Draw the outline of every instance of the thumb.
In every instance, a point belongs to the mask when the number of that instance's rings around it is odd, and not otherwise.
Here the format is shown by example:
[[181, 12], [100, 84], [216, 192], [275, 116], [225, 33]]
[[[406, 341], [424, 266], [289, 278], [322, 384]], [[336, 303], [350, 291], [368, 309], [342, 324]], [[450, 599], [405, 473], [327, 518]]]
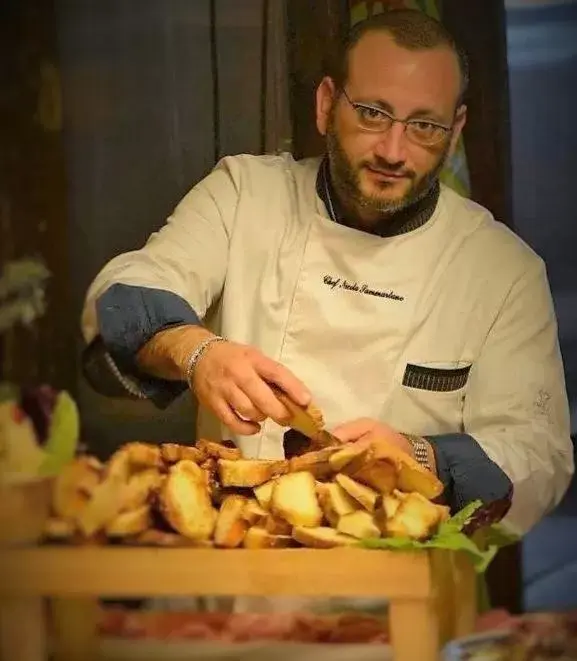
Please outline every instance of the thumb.
[[365, 436], [373, 431], [374, 427], [374, 421], [366, 418], [361, 418], [340, 425], [333, 429], [331, 433], [340, 439], [343, 443], [359, 441]]

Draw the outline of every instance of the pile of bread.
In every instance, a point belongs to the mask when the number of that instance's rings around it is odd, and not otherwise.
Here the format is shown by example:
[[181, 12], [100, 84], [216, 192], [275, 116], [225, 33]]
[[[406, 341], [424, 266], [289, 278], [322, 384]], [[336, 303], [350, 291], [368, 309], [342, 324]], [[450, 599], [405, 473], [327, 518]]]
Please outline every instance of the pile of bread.
[[184, 545], [225, 548], [279, 548], [297, 546], [328, 548], [359, 545], [359, 540], [384, 537], [429, 538], [448, 515], [448, 508], [433, 502], [443, 490], [439, 480], [410, 457], [385, 444], [340, 444], [313, 450], [287, 460], [263, 460], [242, 458], [238, 449], [222, 443], [200, 440], [193, 447], [169, 443], [155, 445], [137, 442], [125, 444], [104, 464], [91, 456], [79, 456], [60, 473], [54, 483], [51, 518], [46, 525], [45, 538], [49, 541], [77, 543], [109, 543], [113, 541], [141, 545], [178, 546]]

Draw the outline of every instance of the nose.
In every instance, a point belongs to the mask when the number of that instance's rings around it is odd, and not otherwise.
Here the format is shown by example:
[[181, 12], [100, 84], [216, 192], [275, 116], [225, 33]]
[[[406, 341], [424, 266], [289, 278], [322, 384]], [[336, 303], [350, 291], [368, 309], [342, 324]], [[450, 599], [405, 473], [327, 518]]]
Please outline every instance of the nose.
[[402, 123], [394, 123], [387, 132], [380, 135], [375, 150], [376, 154], [391, 164], [396, 163], [403, 163], [406, 159], [406, 143], [405, 128]]

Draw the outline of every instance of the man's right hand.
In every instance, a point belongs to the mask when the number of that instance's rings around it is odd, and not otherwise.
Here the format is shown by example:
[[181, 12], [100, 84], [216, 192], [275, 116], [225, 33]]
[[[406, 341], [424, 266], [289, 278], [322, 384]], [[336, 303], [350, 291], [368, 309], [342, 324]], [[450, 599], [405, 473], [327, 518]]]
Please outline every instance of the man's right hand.
[[269, 417], [284, 426], [290, 416], [286, 408], [277, 398], [268, 384], [276, 385], [298, 404], [306, 406], [310, 403], [311, 395], [302, 382], [286, 368], [277, 362], [265, 356], [257, 349], [246, 345], [225, 341], [210, 345], [202, 355], [195, 368], [191, 386], [200, 403], [211, 409], [222, 422], [234, 432], [245, 435], [256, 434], [260, 429], [259, 423]]
[[[262, 421], [269, 417], [282, 425], [286, 424], [289, 414], [286, 408], [276, 397], [269, 384], [275, 385], [285, 392], [295, 403], [306, 406], [311, 402], [311, 394], [301, 381], [281, 364], [265, 356], [257, 349], [246, 345], [228, 341], [210, 344], [202, 354], [195, 367], [190, 385], [199, 402], [214, 413], [222, 423], [234, 432], [243, 435], [252, 435], [258, 433]], [[162, 331], [150, 340], [139, 352], [138, 360], [140, 367], [152, 375], [172, 379], [185, 379], [190, 356], [201, 343], [213, 335], [205, 328], [193, 326], [184, 326]]]

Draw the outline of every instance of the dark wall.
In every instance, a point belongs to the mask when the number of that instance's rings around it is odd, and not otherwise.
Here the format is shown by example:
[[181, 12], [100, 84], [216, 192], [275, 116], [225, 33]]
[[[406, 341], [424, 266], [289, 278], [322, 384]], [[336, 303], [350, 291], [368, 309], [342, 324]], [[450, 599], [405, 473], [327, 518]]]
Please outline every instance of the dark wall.
[[[575, 109], [577, 78], [577, 2], [568, 2], [556, 7], [525, 9], [510, 9], [507, 15], [512, 144], [514, 222], [517, 231], [546, 261], [557, 312], [560, 336], [572, 413], [572, 433], [577, 434], [577, 211], [575, 204], [575, 173], [577, 169], [577, 134]], [[523, 546], [523, 560], [526, 608], [531, 609], [577, 608], [577, 482], [574, 482], [562, 505], [529, 535]]]
[[[160, 227], [182, 196], [210, 170], [219, 156], [228, 153], [261, 151], [261, 54], [262, 0], [220, 0], [216, 4], [216, 34], [219, 92], [215, 105], [213, 78], [214, 68], [209, 0], [57, 0], [59, 48], [62, 74], [70, 244], [69, 258], [74, 276], [71, 287], [74, 330], [78, 339], [79, 316], [86, 288], [103, 264], [118, 253], [140, 247], [152, 231]], [[195, 407], [187, 395], [164, 411], [156, 410], [150, 403], [108, 399], [97, 395], [79, 378], [78, 391], [86, 438], [102, 453], [131, 437], [143, 440], [194, 439]]]

